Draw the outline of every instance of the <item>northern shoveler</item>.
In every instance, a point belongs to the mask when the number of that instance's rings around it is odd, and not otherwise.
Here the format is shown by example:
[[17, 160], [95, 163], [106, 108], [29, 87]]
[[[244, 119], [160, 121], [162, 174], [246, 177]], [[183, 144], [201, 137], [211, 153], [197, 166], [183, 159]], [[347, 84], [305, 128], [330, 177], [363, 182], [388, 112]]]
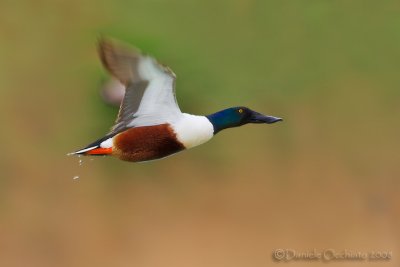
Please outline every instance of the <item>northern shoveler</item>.
[[177, 103], [175, 95], [175, 82], [176, 76], [170, 68], [159, 63], [155, 59], [121, 43], [110, 39], [102, 39], [99, 43], [99, 55], [104, 66], [114, 78], [118, 80], [125, 86], [126, 90], [116, 122], [109, 133], [102, 138], [71, 154], [80, 155], [112, 155], [122, 160], [136, 162], [147, 161], [162, 158], [181, 151], [204, 143], [209, 140], [220, 131], [227, 128], [241, 126], [248, 123], [265, 123], [270, 124], [283, 120], [276, 117], [263, 115], [246, 107], [233, 107], [205, 116], [200, 116], [182, 113]]

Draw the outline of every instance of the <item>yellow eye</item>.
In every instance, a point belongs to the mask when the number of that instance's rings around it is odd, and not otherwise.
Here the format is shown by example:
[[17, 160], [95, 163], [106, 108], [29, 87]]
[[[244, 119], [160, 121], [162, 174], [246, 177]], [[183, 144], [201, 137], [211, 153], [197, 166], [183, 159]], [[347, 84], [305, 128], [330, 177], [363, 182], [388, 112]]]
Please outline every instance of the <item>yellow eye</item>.
[[243, 109], [239, 109], [238, 111], [239, 113], [243, 113]]

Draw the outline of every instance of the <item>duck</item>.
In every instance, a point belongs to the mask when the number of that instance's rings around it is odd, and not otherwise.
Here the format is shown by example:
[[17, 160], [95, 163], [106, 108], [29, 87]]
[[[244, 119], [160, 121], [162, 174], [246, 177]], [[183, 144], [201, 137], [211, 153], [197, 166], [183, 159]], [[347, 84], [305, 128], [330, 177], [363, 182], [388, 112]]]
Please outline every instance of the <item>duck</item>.
[[143, 53], [138, 49], [111, 38], [99, 38], [98, 47], [98, 53], [103, 66], [111, 74], [112, 78], [121, 83], [125, 88], [125, 94], [122, 100], [117, 118], [111, 129], [105, 136], [68, 155], [101, 156], [112, 156], [124, 161], [135, 162], [141, 162], [161, 159], [174, 154], [200, 145], [208, 141], [222, 130], [245, 125], [250, 123], [255, 124], [270, 124], [282, 121], [282, 118], [262, 114], [244, 106], [230, 107], [206, 116], [188, 114], [181, 111], [177, 102], [175, 91], [176, 75], [169, 67], [160, 63], [152, 57]]

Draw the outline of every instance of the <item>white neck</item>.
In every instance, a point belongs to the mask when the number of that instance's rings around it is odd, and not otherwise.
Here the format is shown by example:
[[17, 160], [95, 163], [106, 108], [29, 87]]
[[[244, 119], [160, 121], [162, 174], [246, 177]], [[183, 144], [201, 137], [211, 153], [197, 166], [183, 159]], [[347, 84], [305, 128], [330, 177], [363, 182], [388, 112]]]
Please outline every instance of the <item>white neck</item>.
[[190, 148], [205, 143], [213, 137], [214, 130], [213, 126], [209, 120], [204, 116], [199, 116], [183, 113], [181, 119], [171, 125], [176, 134], [177, 138], [186, 148]]

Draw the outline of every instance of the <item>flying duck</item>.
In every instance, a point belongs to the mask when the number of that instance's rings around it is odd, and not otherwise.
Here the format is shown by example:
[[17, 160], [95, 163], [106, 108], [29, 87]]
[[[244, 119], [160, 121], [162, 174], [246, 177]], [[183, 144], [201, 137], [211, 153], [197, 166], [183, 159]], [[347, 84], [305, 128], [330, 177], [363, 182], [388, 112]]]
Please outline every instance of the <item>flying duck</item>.
[[170, 68], [157, 62], [154, 58], [142, 53], [138, 50], [111, 39], [100, 39], [98, 50], [103, 65], [114, 78], [124, 85], [126, 89], [116, 122], [108, 134], [85, 147], [70, 154], [79, 155], [111, 155], [125, 161], [139, 162], [159, 159], [190, 148], [197, 146], [206, 142], [223, 129], [241, 126], [248, 123], [264, 123], [271, 124], [282, 120], [281, 118], [263, 115], [248, 108], [240, 106], [225, 109], [207, 116], [201, 116], [182, 113], [178, 105], [175, 95], [175, 82], [176, 76]]

